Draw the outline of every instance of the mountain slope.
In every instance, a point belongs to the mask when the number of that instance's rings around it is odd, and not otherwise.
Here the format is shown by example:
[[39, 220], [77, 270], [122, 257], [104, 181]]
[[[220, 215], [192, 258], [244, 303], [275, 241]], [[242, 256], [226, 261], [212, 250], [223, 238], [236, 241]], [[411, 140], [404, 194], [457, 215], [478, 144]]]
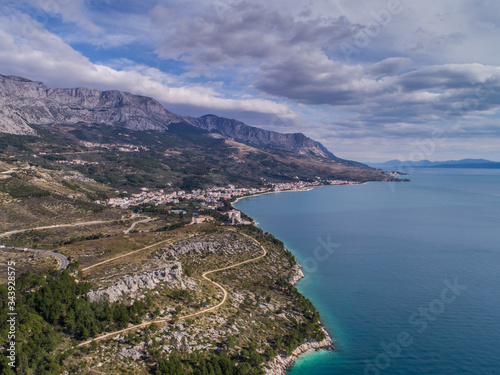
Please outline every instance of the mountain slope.
[[280, 133], [249, 126], [237, 120], [219, 117], [214, 115], [206, 115], [199, 118], [188, 118], [189, 123], [209, 131], [217, 133], [236, 141], [254, 146], [258, 148], [262, 147], [279, 151], [290, 152], [305, 156], [312, 156], [339, 160], [320, 143], [311, 139], [300, 133]]
[[359, 181], [377, 181], [391, 179], [388, 175], [358, 163], [338, 159], [322, 145], [300, 133], [284, 134], [252, 127], [238, 121], [209, 115], [198, 118], [176, 115], [166, 110], [154, 99], [118, 91], [101, 91], [81, 88], [71, 89], [58, 89], [18, 77], [0, 76], [0, 154], [22, 156], [22, 160], [52, 168], [70, 167], [97, 181], [120, 189], [129, 186], [161, 187], [166, 186], [197, 187], [235, 183], [254, 186], [269, 182], [321, 179], [343, 179]]

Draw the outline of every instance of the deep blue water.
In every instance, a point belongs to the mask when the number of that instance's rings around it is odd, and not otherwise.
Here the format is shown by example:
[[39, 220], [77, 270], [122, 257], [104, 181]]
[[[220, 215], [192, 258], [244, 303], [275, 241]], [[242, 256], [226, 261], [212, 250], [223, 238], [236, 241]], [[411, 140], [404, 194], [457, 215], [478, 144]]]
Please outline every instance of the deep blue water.
[[362, 185], [321, 187], [305, 192], [289, 192], [252, 197], [239, 201], [235, 206], [257, 220], [261, 228], [280, 238], [304, 267], [306, 278], [298, 282], [298, 289], [316, 305], [328, 330], [335, 341], [335, 352], [319, 352], [301, 357], [290, 371], [289, 375], [358, 374], [447, 374], [500, 374], [500, 170], [417, 169], [411, 176], [410, 183], [371, 183]]

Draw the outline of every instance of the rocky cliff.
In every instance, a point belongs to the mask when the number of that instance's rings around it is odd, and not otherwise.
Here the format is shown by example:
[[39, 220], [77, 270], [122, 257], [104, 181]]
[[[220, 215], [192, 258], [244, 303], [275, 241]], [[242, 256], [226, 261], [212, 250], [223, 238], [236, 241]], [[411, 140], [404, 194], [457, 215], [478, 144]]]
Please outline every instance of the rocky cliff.
[[302, 270], [302, 267], [299, 263], [295, 264], [290, 272], [290, 275], [288, 279], [288, 282], [293, 285], [296, 285], [298, 281], [305, 277], [305, 276]]
[[183, 122], [182, 118], [164, 109], [161, 104], [154, 99], [114, 90], [110, 91], [101, 91], [84, 88], [63, 89], [51, 88], [40, 82], [36, 82], [18, 77], [0, 75], [0, 132], [15, 134], [36, 134], [30, 125], [51, 125], [64, 124], [95, 123], [109, 125], [120, 125], [135, 131], [147, 130], [164, 131], [171, 122]]
[[[172, 289], [178, 289], [183, 290], [187, 288], [182, 276], [182, 264], [179, 262], [170, 262], [170, 264], [164, 264], [158, 269], [152, 271], [139, 273], [139, 274], [126, 276], [116, 281], [110, 286], [96, 290], [91, 290], [88, 294], [90, 301], [98, 301], [104, 298], [108, 299], [110, 302], [121, 301], [127, 298], [134, 300], [139, 299], [144, 297], [144, 291], [148, 289], [152, 290], [159, 286], [160, 284]], [[189, 279], [189, 285], [193, 287], [193, 282]]]

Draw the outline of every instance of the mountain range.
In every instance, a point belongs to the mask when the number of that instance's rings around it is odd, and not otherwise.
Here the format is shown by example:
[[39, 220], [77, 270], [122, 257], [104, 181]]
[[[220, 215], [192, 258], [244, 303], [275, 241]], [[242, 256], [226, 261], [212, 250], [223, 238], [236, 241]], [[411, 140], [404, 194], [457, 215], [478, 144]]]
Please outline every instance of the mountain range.
[[324, 146], [300, 133], [284, 134], [249, 126], [239, 121], [211, 115], [207, 115], [197, 118], [177, 115], [167, 110], [155, 99], [114, 90], [102, 91], [85, 88], [75, 88], [71, 89], [51, 88], [40, 82], [35, 82], [20, 77], [0, 75], [0, 128], [2, 132], [14, 134], [37, 134], [31, 125], [50, 126], [85, 123], [97, 123], [109, 126], [121, 126], [132, 131], [154, 131], [163, 132], [168, 130], [168, 126], [173, 123], [187, 123], [214, 133], [218, 133], [230, 139], [259, 147], [265, 147], [307, 155], [316, 156], [338, 160]]
[[181, 185], [186, 181], [198, 181], [193, 186], [239, 182], [254, 185], [267, 181], [284, 181], [302, 179], [342, 179], [360, 181], [376, 181], [392, 179], [388, 175], [362, 164], [338, 158], [321, 144], [300, 133], [279, 133], [247, 125], [239, 121], [209, 114], [198, 118], [178, 115], [167, 110], [155, 99], [115, 90], [103, 91], [86, 88], [52, 88], [44, 84], [20, 77], [0, 75], [0, 147], [15, 153], [23, 148], [24, 161], [41, 163], [75, 165], [78, 171], [111, 185], [124, 186], [131, 183], [159, 186], [167, 184]]

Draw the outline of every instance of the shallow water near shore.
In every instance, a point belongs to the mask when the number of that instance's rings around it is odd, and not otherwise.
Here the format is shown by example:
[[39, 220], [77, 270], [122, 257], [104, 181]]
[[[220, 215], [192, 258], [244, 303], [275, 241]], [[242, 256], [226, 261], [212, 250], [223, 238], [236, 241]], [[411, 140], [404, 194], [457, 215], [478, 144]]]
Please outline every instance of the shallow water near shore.
[[272, 194], [242, 199], [234, 205], [254, 218], [262, 229], [271, 233], [281, 240], [303, 266], [306, 277], [298, 283], [298, 289], [316, 305], [337, 348], [335, 352], [319, 352], [300, 357], [288, 374], [306, 374], [392, 374], [500, 374], [500, 300], [498, 293], [500, 282], [500, 170], [418, 169], [410, 175], [411, 183], [371, 183], [362, 185], [321, 187], [309, 191]]

